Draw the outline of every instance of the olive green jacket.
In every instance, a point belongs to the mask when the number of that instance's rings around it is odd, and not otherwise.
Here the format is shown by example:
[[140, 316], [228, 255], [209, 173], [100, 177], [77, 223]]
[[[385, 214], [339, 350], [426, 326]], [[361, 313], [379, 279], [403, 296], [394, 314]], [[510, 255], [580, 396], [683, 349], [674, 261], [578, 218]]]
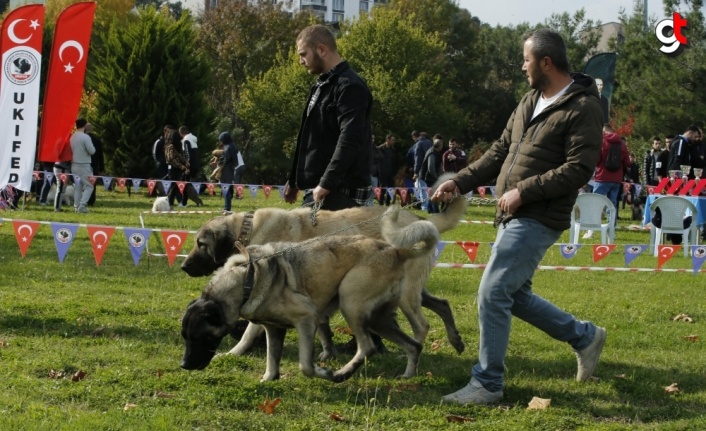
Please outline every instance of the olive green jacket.
[[566, 230], [570, 225], [570, 215], [580, 188], [587, 183], [594, 171], [599, 155], [602, 142], [602, 115], [597, 88], [592, 77], [581, 74], [571, 74], [573, 82], [564, 94], [535, 118], [530, 120], [541, 92], [534, 90], [525, 95], [511, 116], [501, 137], [480, 159], [459, 172], [454, 180], [463, 194], [496, 180], [496, 196], [501, 197], [505, 192], [515, 189], [519, 189], [522, 205], [512, 214], [505, 214], [497, 208], [495, 224], [504, 223], [513, 218], [533, 218], [555, 230]]

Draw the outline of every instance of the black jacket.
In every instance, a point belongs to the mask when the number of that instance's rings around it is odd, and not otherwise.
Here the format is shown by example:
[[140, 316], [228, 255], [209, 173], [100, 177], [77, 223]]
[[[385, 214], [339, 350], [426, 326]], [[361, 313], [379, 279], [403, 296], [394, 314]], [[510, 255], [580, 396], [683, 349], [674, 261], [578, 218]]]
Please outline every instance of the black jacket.
[[[328, 190], [336, 190], [340, 188], [353, 189], [370, 186], [371, 128], [371, 119], [372, 96], [366, 84], [348, 64], [344, 61], [317, 79], [317, 83], [312, 87], [303, 113], [291, 170], [289, 176], [289, 185], [295, 185], [300, 190], [314, 188], [318, 185]], [[316, 91], [319, 86], [321, 92], [307, 115], [309, 102]]]

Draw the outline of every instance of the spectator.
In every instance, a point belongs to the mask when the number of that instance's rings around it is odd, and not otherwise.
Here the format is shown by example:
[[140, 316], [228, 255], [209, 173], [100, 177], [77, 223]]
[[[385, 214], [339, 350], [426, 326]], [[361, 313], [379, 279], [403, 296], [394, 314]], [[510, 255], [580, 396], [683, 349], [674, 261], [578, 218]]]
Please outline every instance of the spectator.
[[[668, 170], [681, 171], [681, 166], [686, 165], [691, 167], [691, 159], [692, 151], [690, 147], [696, 144], [701, 137], [701, 132], [700, 128], [694, 125], [690, 125], [684, 133], [672, 141], [669, 147], [669, 161]], [[693, 178], [693, 173], [689, 172], [689, 178]]]
[[171, 125], [165, 125], [163, 129], [162, 134], [155, 142], [152, 149], [152, 156], [155, 163], [155, 176], [159, 179], [166, 179], [169, 174], [169, 168], [166, 160], [164, 148], [165, 146], [165, 141], [170, 132], [176, 128]]
[[[431, 185], [435, 184], [442, 172], [443, 139], [435, 139], [431, 148], [427, 152], [425, 156], [420, 174], [426, 184]], [[427, 212], [431, 214], [439, 212], [439, 208], [437, 203], [429, 201], [428, 203]]]
[[203, 204], [198, 196], [201, 190], [196, 190], [191, 183], [192, 180], [196, 179], [200, 170], [200, 163], [198, 150], [197, 137], [190, 133], [186, 126], [179, 127], [179, 134], [181, 138], [182, 150], [186, 164], [188, 168], [188, 174], [185, 173], [183, 181], [186, 181], [185, 189], [182, 194], [181, 207], [186, 207], [188, 202], [188, 197], [190, 193], [193, 197], [197, 207]]
[[661, 167], [660, 155], [662, 154], [661, 140], [658, 136], [654, 136], [652, 140], [652, 149], [647, 151], [644, 162], [644, 167], [645, 185], [657, 185], [659, 182], [658, 171]]
[[303, 114], [289, 177], [284, 189], [285, 202], [295, 203], [299, 189], [304, 191], [304, 205], [323, 200], [322, 209], [335, 210], [366, 205], [371, 195], [370, 161], [371, 141], [371, 117], [372, 97], [367, 85], [338, 53], [335, 38], [329, 29], [322, 25], [312, 25], [301, 31], [296, 40], [296, 46], [300, 64], [306, 68], [309, 74], [319, 75], [311, 90]]
[[[630, 184], [629, 188], [629, 200], [630, 204], [636, 202], [637, 192], [637, 186], [641, 186], [640, 172], [640, 168], [633, 153], [628, 156], [630, 161], [629, 166], [625, 172], [624, 179], [625, 182]], [[628, 194], [623, 193], [622, 200], [622, 207], [624, 210], [626, 205]]]
[[86, 207], [94, 188], [89, 179], [93, 174], [91, 166], [91, 157], [95, 154], [96, 150], [90, 137], [85, 132], [87, 121], [82, 118], [76, 119], [76, 130], [70, 139], [70, 145], [73, 156], [72, 158], [71, 169], [74, 176], [79, 176], [79, 181], [74, 183], [74, 207], [76, 212], [81, 213], [89, 213]]
[[478, 291], [479, 338], [479, 362], [473, 367], [471, 381], [460, 390], [442, 397], [442, 401], [459, 404], [485, 404], [499, 401], [503, 395], [505, 365], [512, 315], [516, 316], [538, 328], [557, 340], [567, 342], [575, 351], [578, 360], [577, 381], [586, 381], [592, 374], [598, 362], [606, 336], [606, 330], [588, 321], [581, 321], [532, 292], [532, 280], [535, 270], [549, 247], [553, 246], [570, 224], [570, 216], [580, 187], [587, 182], [599, 156], [601, 136], [602, 115], [596, 86], [592, 78], [579, 73], [569, 74], [565, 45], [559, 33], [546, 29], [537, 29], [525, 37], [523, 70], [527, 75], [531, 91], [525, 95], [511, 117], [503, 134], [482, 157], [439, 186], [432, 199], [436, 201], [448, 201], [459, 193], [464, 194], [497, 177], [498, 205], [496, 211], [497, 235], [489, 261], [483, 273]]
[[224, 214], [230, 213], [232, 209], [233, 188], [232, 184], [236, 182], [236, 168], [239, 164], [238, 159], [239, 153], [236, 149], [233, 139], [230, 133], [226, 131], [221, 133], [219, 136], [219, 140], [223, 147], [223, 152], [220, 158], [220, 163], [222, 166], [222, 171], [220, 181], [224, 194]]
[[380, 184], [381, 188], [380, 205], [390, 206], [391, 198], [386, 188], [395, 187], [395, 182], [394, 178], [397, 171], [397, 156], [394, 147], [396, 139], [392, 134], [388, 134], [383, 144], [377, 147], [381, 155], [380, 168]]
[[[96, 135], [93, 131], [94, 129], [92, 124], [88, 123], [85, 128], [86, 135], [87, 133], [95, 149], [95, 153], [91, 157], [91, 166], [94, 176], [102, 176], [105, 172], [104, 161], [104, 157], [102, 145], [102, 141]], [[87, 203], [90, 207], [94, 205], [96, 198], [96, 188], [94, 183], [93, 191]]]
[[421, 171], [423, 164], [425, 155], [433, 145], [432, 141], [428, 139], [426, 132], [412, 131], [412, 137], [415, 141], [413, 148], [414, 161], [413, 176], [415, 190], [417, 198], [421, 203], [421, 209], [424, 211], [428, 211], [428, 203], [427, 188], [428, 186], [421, 176]]
[[658, 179], [660, 181], [664, 178], [668, 178], [669, 176], [668, 168], [670, 155], [669, 148], [669, 144], [675, 139], [675, 135], [665, 135], [665, 147], [659, 155], [658, 160], [659, 167], [658, 165], [656, 168]]
[[456, 173], [466, 166], [466, 155], [464, 151], [457, 146], [457, 139], [452, 137], [449, 141], [449, 149], [444, 152], [442, 158], [443, 163], [442, 170], [445, 173]]
[[51, 179], [48, 178], [48, 174], [53, 171], [54, 163], [46, 162], [42, 162], [43, 172], [43, 178], [41, 190], [38, 198], [40, 206], [47, 206], [47, 200], [52, 184], [56, 184], [56, 178], [52, 174]]
[[[371, 188], [374, 189], [378, 187], [380, 183], [380, 163], [382, 158], [382, 154], [378, 148], [375, 144], [375, 137], [373, 134], [371, 141], [371, 154], [370, 161], [371, 183]], [[367, 205], [373, 205], [374, 201], [374, 197], [371, 193], [370, 199]]]
[[[180, 137], [177, 130], [170, 130], [165, 140], [165, 144], [164, 149], [166, 162], [169, 167], [169, 177], [173, 182], [167, 192], [170, 209], [173, 208], [177, 193], [182, 193], [178, 187], [177, 181], [183, 181], [185, 176], [189, 174], [189, 170], [182, 152], [182, 146], [180, 141]], [[180, 202], [184, 198], [180, 196]], [[184, 188], [184, 195], [187, 189]], [[178, 206], [183, 207], [181, 203]]]

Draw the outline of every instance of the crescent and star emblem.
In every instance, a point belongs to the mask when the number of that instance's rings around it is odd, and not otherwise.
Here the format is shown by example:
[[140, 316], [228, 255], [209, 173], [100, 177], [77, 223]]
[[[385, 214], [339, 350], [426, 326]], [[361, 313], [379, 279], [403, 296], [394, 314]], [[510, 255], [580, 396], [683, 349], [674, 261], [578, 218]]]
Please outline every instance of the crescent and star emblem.
[[171, 241], [169, 241], [173, 238], [175, 238], [178, 240], [177, 241], [176, 245], [180, 245], [182, 241], [180, 237], [178, 235], [174, 234], [170, 234], [166, 239], [166, 243], [169, 245], [171, 250], [176, 250], [176, 246], [175, 245], [171, 245]]
[[662, 253], [663, 257], [666, 257], [673, 253], [674, 249], [673, 247], [663, 247], [662, 249]]
[[[102, 231], [97, 231], [93, 234], [92, 238], [93, 240], [96, 244], [96, 248], [101, 249], [103, 244], [107, 243], [107, 235], [104, 231], [100, 230]], [[104, 239], [103, 240], [99, 242], [96, 237], [101, 237]]]
[[603, 255], [603, 254], [608, 252], [609, 251], [609, 247], [605, 246], [600, 246], [596, 248], [596, 251], [598, 255]]
[[[68, 48], [74, 48], [78, 52], [79, 56], [75, 63], [79, 63], [83, 58], [84, 54], [84, 50], [81, 44], [74, 40], [68, 40], [61, 44], [58, 52], [59, 58], [62, 62], [64, 61], [63, 57], [64, 51]], [[72, 71], [75, 66], [69, 62], [64, 65], [66, 73], [72, 73]]]
[[28, 238], [27, 237], [32, 235], [33, 234], [33, 230], [31, 226], [27, 224], [21, 224], [17, 229], [17, 233], [21, 235], [22, 235], [22, 231], [26, 228], [27, 229], [29, 233], [26, 235], [22, 237], [22, 242], [26, 242]]
[[[20, 45], [27, 43], [31, 39], [33, 32], [27, 37], [23, 39], [18, 37], [15, 32], [15, 26], [21, 22], [26, 21], [26, 19], [19, 18], [13, 21], [8, 27], [7, 33], [10, 40], [14, 43]], [[38, 20], [31, 20], [29, 27], [31, 27], [34, 31], [39, 25]]]

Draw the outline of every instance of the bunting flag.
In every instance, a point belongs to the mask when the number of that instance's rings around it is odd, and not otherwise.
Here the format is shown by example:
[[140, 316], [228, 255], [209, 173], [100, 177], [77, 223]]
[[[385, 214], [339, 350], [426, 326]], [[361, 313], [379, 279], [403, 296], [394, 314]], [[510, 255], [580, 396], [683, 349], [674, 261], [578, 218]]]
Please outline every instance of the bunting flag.
[[393, 187], [388, 187], [386, 190], [386, 191], [389, 196], [391, 200], [394, 200], [395, 196], [395, 190], [397, 190]]
[[491, 194], [493, 198], [495, 198], [497, 197], [495, 191], [496, 186], [490, 186], [486, 188], [489, 189]]
[[95, 176], [88, 176], [89, 183], [93, 186], [95, 187], [95, 186], [97, 179]]
[[243, 185], [237, 185], [236, 188], [236, 194], [237, 198], [243, 199], [242, 198], [244, 188]]
[[401, 198], [403, 204], [406, 204], [408, 195], [408, 189], [404, 188], [400, 190], [400, 194]]
[[215, 192], [215, 185], [212, 183], [208, 183], [206, 187], [209, 192], [211, 196], [214, 196]]
[[373, 190], [375, 198], [379, 201], [381, 196], [382, 191], [381, 187], [374, 187]]
[[228, 191], [228, 190], [231, 186], [231, 185], [226, 183], [222, 183], [220, 184], [221, 188], [221, 192], [222, 196], [225, 196]]
[[127, 178], [118, 178], [117, 181], [120, 191], [124, 191], [127, 180]]
[[624, 249], [625, 266], [628, 266], [634, 259], [640, 255], [647, 249], [647, 245], [626, 245]]
[[96, 4], [95, 2], [80, 2], [67, 7], [62, 11], [57, 20], [51, 50], [43, 105], [38, 160], [45, 162], [58, 162], [60, 155], [68, 143], [78, 113], [84, 82], [88, 54]]
[[434, 253], [434, 257], [433, 262], [436, 263], [438, 259], [438, 258], [445, 247], [446, 243], [441, 241], [437, 243]]
[[249, 188], [250, 194], [252, 199], [256, 198], [257, 191], [259, 187], [256, 185], [250, 185]]
[[80, 185], [80, 183], [81, 179], [79, 175], [74, 175], [72, 174], [71, 176], [73, 180], [74, 184], [79, 185]]
[[278, 189], [281, 199], [284, 199], [284, 186], [278, 186]]
[[152, 194], [156, 186], [156, 181], [152, 180], [148, 180], [147, 182], [148, 192], [149, 195], [153, 195]]
[[125, 228], [124, 233], [128, 243], [133, 259], [135, 266], [137, 266], [145, 248], [147, 243], [147, 240], [152, 230], [148, 229]]
[[163, 187], [165, 193], [168, 193], [170, 188], [172, 184], [172, 181], [166, 180], [162, 180], [160, 181]]
[[265, 197], [265, 199], [268, 200], [272, 190], [272, 186], [265, 186], [264, 185], [263, 190]]
[[25, 257], [28, 249], [40, 225], [39, 222], [23, 220], [13, 220], [14, 231], [16, 240], [20, 249], [21, 256]]
[[486, 192], [486, 187], [482, 186], [481, 186], [477, 188], [477, 190], [478, 192], [481, 197], [481, 198], [485, 198]]
[[58, 256], [59, 262], [63, 262], [65, 258], [66, 254], [72, 243], [78, 228], [78, 224], [55, 223], [51, 223], [51, 227]]
[[607, 256], [615, 249], [616, 245], [614, 244], [610, 244], [606, 245], [593, 245], [593, 261], [594, 263], [598, 262]]
[[102, 179], [105, 191], [109, 191], [112, 183], [112, 177], [107, 177], [103, 176]]
[[42, 40], [45, 8], [41, 3], [19, 7], [9, 13], [2, 23], [2, 35], [0, 41], [0, 51], [2, 55], [2, 73], [0, 73], [0, 120], [3, 124], [0, 128], [0, 191], [10, 185], [22, 191], [29, 191], [32, 183], [32, 173], [34, 169], [37, 137], [37, 119], [39, 115], [39, 104]]
[[479, 242], [461, 241], [457, 241], [456, 243], [463, 248], [472, 263], [475, 263]]
[[471, 199], [473, 195], [473, 191], [470, 191], [464, 195], [466, 198], [467, 199]]
[[640, 196], [643, 186], [640, 184], [634, 184], [635, 190], [635, 196]]
[[561, 248], [560, 248], [562, 256], [566, 259], [570, 259], [574, 257], [581, 246], [578, 244], [561, 244]]
[[64, 186], [66, 186], [68, 182], [68, 178], [69, 178], [68, 174], [63, 173], [59, 175], [59, 179], [61, 180]]
[[139, 192], [139, 187], [142, 181], [142, 179], [138, 179], [140, 178], [136, 179], [132, 179], [132, 183], [133, 187], [134, 188], [136, 193]]
[[92, 247], [95, 261], [97, 266], [100, 266], [104, 254], [114, 233], [115, 229], [114, 227], [89, 225], [87, 227], [88, 234]]
[[195, 189], [198, 195], [201, 191], [201, 182], [192, 182], [192, 184]]
[[53, 173], [47, 172], [45, 172], [45, 181], [49, 184], [51, 184], [53, 177]]
[[168, 260], [169, 266], [172, 266], [179, 252], [182, 249], [184, 242], [188, 235], [188, 232], [182, 231], [165, 230], [161, 232], [161, 233], [165, 248], [165, 250]]
[[668, 261], [673, 257], [675, 253], [682, 249], [682, 245], [668, 245], [670, 246], [662, 245], [658, 246], [658, 261], [657, 268], [659, 269]]
[[702, 245], [692, 245], [691, 248], [692, 260], [692, 264], [694, 275], [698, 274], [706, 258], [706, 248]]
[[650, 195], [655, 194], [655, 192], [656, 186], [647, 186], [647, 193]]

